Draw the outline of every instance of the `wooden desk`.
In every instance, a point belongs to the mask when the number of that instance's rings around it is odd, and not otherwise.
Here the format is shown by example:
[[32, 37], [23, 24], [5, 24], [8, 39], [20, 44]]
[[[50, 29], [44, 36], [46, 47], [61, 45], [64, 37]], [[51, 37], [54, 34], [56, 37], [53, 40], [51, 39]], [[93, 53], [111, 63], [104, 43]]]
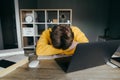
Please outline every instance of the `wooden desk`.
[[26, 66], [29, 64], [25, 64], [25, 65], [18, 68], [14, 71], [2, 78], [0, 80], [120, 80], [120, 68], [112, 68], [111, 66], [105, 65], [100, 66], [87, 69], [74, 72], [70, 73], [67, 73], [67, 74], [61, 70], [61, 69], [56, 63], [54, 60], [44, 60], [40, 61], [40, 67], [36, 69], [31, 69]]

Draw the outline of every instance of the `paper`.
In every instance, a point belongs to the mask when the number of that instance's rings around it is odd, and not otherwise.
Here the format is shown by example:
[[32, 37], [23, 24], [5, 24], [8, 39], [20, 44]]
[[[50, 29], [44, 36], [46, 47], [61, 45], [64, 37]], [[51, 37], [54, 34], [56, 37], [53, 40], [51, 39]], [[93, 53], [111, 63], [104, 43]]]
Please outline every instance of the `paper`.
[[23, 28], [22, 32], [23, 30], [23, 36], [34, 36], [34, 29], [32, 28]]

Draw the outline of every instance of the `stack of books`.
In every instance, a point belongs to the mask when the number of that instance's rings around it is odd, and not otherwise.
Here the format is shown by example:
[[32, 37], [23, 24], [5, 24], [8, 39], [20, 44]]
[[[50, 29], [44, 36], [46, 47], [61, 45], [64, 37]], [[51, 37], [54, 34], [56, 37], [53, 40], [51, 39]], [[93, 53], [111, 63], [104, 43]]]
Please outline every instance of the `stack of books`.
[[118, 67], [120, 67], [120, 52], [116, 52], [112, 57], [110, 60], [111, 63]]
[[115, 57], [111, 58], [110, 62], [118, 67], [120, 67], [120, 57]]

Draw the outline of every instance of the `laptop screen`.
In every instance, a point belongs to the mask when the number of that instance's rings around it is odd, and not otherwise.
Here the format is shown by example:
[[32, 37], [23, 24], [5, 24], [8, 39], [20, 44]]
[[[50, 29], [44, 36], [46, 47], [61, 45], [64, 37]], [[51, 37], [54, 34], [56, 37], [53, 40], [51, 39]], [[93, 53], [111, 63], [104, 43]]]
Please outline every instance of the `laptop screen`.
[[[102, 65], [106, 64], [107, 60], [108, 62], [112, 56], [117, 49], [120, 44], [120, 40], [116, 40], [112, 41], [98, 42], [83, 43], [79, 43], [76, 48], [75, 52], [72, 57], [67, 68], [66, 72], [72, 72], [74, 71], [88, 68]], [[65, 59], [61, 59], [62, 62], [65, 62]], [[59, 64], [60, 61], [59, 59], [59, 62], [56, 62], [60, 65], [60, 68], [62, 64]]]

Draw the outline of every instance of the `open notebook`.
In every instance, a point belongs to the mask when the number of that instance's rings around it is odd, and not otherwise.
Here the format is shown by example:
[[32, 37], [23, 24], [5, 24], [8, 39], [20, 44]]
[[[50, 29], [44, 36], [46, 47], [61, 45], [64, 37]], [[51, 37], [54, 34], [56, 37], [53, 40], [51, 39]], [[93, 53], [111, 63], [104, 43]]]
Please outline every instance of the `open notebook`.
[[[28, 57], [23, 54], [25, 53], [21, 54], [18, 54], [14, 55], [16, 54], [8, 56], [0, 57], [0, 77], [2, 77], [6, 75], [14, 70], [20, 66], [21, 66], [26, 63], [28, 62]], [[19, 52], [19, 51], [18, 50], [18, 52]]]

